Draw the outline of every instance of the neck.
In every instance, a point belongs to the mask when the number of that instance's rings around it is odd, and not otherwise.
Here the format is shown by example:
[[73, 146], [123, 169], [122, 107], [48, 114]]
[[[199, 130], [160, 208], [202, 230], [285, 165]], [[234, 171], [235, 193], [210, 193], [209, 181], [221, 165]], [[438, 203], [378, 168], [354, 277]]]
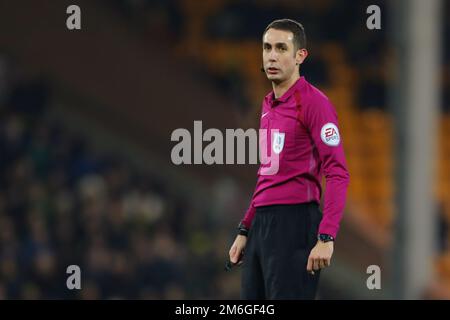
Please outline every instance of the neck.
[[272, 85], [275, 97], [277, 99], [281, 97], [300, 77], [300, 73], [296, 72], [290, 78], [280, 83], [272, 82]]

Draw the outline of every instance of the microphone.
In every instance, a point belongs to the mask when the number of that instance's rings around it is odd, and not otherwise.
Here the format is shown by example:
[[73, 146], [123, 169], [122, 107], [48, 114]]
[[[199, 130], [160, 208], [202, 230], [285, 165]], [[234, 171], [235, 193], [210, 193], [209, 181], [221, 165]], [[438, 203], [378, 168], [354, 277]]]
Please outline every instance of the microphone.
[[243, 259], [244, 251], [245, 250], [242, 250], [238, 260], [236, 263], [232, 263], [230, 259], [227, 259], [224, 270], [227, 271], [231, 271], [233, 267], [238, 266], [240, 266], [239, 262]]
[[228, 260], [225, 265], [225, 271], [231, 271], [232, 267], [233, 267], [233, 263], [229, 260]]

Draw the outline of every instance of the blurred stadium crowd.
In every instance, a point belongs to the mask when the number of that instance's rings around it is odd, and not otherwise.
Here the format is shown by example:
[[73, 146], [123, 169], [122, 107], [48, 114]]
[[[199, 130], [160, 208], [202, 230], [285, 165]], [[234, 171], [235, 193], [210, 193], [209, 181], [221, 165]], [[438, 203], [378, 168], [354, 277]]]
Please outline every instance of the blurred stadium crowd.
[[[105, 299], [174, 299], [193, 298], [236, 297], [235, 286], [221, 278], [224, 260], [222, 242], [219, 249], [205, 239], [213, 236], [206, 227], [197, 232], [185, 218], [192, 219], [189, 199], [171, 195], [165, 182], [134, 167], [120, 155], [100, 153], [92, 148], [88, 138], [72, 134], [60, 123], [52, 122], [44, 117], [51, 92], [44, 80], [20, 77], [20, 70], [12, 78], [4, 79], [1, 93], [0, 124], [0, 299], [58, 299], [62, 298]], [[65, 269], [72, 264], [80, 265], [82, 275], [82, 290], [73, 292], [67, 289]], [[2, 59], [2, 70], [17, 70], [17, 66], [8, 68]]]
[[[0, 58], [0, 299], [72, 298], [95, 299], [131, 298], [158, 299], [208, 298], [233, 299], [239, 297], [239, 276], [224, 274], [223, 265], [230, 238], [230, 230], [218, 227], [191, 228], [199, 222], [193, 220], [191, 199], [174, 195], [168, 182], [135, 167], [119, 154], [104, 154], [92, 147], [88, 137], [74, 135], [61, 124], [48, 121], [45, 114], [52, 92], [44, 79], [30, 79], [17, 72], [12, 75], [5, 71], [19, 68]], [[149, 28], [161, 30], [161, 37], [173, 43], [173, 52], [178, 58], [195, 65], [202, 76], [215, 82], [222, 91], [238, 103], [242, 113], [254, 116], [260, 107], [260, 101], [270, 88], [260, 71], [260, 46], [261, 32], [272, 19], [283, 17], [295, 18], [305, 25], [311, 55], [301, 70], [308, 80], [325, 91], [335, 104], [340, 118], [352, 180], [349, 192], [350, 209], [368, 217], [375, 227], [390, 231], [394, 212], [392, 122], [386, 102], [393, 54], [387, 44], [386, 29], [367, 34], [364, 19], [352, 19], [364, 12], [370, 2], [318, 0], [314, 1], [263, 1], [115, 0], [112, 5], [143, 33]], [[437, 259], [437, 271], [450, 286], [450, 254], [448, 228], [450, 217], [450, 146], [450, 140], [443, 138], [450, 134], [450, 73], [449, 46], [447, 40], [444, 53], [442, 111], [440, 135], [439, 180], [436, 186], [436, 199], [441, 212], [439, 241], [441, 254]], [[81, 265], [84, 289], [76, 293], [66, 289], [66, 273], [55, 271], [64, 269], [71, 264]], [[447, 18], [445, 34], [449, 34], [449, 22]], [[376, 1], [382, 7], [385, 1]]]

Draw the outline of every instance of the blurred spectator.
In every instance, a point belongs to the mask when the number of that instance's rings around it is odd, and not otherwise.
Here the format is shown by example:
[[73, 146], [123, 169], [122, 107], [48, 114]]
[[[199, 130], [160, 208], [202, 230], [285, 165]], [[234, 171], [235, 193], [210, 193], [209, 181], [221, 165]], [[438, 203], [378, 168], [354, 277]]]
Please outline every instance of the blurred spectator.
[[[166, 183], [149, 174], [144, 174], [117, 155], [100, 155], [92, 151], [91, 147], [83, 137], [70, 134], [59, 125], [48, 122], [44, 116], [48, 95], [44, 85], [35, 78], [28, 81], [18, 81], [18, 87], [13, 88], [6, 107], [1, 108], [0, 127], [0, 256], [0, 297], [19, 299], [48, 299], [63, 298], [108, 299], [144, 298], [161, 299], [179, 299], [187, 297], [186, 267], [189, 244], [180, 242], [187, 237], [184, 215], [192, 210], [188, 199], [175, 198], [168, 194]], [[79, 265], [82, 272], [82, 288], [81, 292], [69, 291], [66, 287], [66, 268], [72, 264]], [[219, 268], [208, 273], [200, 273], [202, 283], [212, 282], [216, 272], [223, 270]], [[200, 262], [192, 261], [194, 268], [189, 271], [195, 272]], [[206, 292], [199, 290], [197, 296], [206, 296]]]

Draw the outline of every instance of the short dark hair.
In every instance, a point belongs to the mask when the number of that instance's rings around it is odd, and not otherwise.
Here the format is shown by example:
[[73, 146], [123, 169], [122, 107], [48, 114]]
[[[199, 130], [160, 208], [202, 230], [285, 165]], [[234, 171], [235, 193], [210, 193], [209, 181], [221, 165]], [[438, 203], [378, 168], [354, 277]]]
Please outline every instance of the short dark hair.
[[302, 24], [294, 20], [284, 18], [286, 19], [280, 19], [272, 21], [265, 29], [263, 35], [270, 29], [274, 29], [278, 30], [289, 31], [293, 33], [293, 39], [294, 49], [295, 53], [298, 49], [306, 48], [306, 36], [304, 28]]

